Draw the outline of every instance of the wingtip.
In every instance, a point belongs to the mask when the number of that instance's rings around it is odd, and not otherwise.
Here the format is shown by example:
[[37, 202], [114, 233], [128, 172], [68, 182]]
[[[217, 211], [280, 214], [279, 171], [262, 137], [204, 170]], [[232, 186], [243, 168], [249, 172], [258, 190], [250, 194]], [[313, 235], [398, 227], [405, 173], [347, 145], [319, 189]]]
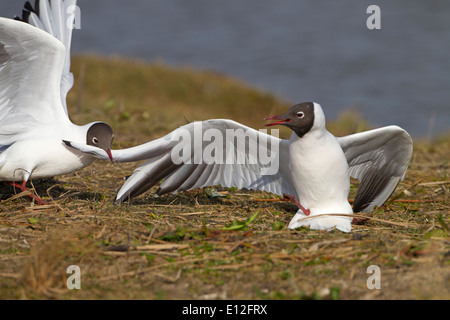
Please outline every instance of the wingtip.
[[24, 9], [25, 9], [29, 11], [33, 12], [37, 13], [36, 12], [31, 3], [29, 2], [31, 1], [26, 1], [25, 6], [24, 4]]
[[32, 3], [31, 5], [30, 1], [27, 1], [24, 6], [22, 10], [22, 17], [16, 16], [14, 18], [15, 20], [22, 21], [22, 22], [29, 23], [29, 19], [31, 12], [38, 14], [35, 8], [33, 8]]
[[119, 196], [120, 192], [119, 192], [114, 199], [114, 204], [119, 205], [123, 204], [128, 198], [128, 202], [130, 199], [130, 198], [129, 194], [123, 194]]

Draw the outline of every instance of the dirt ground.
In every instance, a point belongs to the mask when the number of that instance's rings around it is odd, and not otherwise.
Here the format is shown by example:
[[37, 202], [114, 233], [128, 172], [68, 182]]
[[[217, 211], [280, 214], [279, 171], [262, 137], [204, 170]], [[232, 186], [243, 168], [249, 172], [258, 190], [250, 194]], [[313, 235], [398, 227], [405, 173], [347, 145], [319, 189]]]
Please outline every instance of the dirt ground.
[[[284, 228], [297, 209], [294, 205], [267, 193], [215, 188], [225, 197], [209, 197], [210, 190], [200, 189], [191, 192], [154, 198], [152, 191], [126, 205], [113, 205], [113, 199], [123, 176], [131, 172], [134, 164], [114, 165], [98, 162], [82, 171], [53, 179], [36, 181], [36, 192], [50, 203], [46, 206], [35, 206], [25, 194], [14, 195], [14, 189], [5, 183], [0, 190], [3, 199], [0, 206], [0, 299], [265, 299], [450, 299], [448, 204], [448, 158], [436, 158], [436, 152], [429, 154], [418, 148], [406, 179], [399, 186], [393, 198], [399, 197], [376, 212], [366, 215], [369, 219], [362, 225], [355, 225], [353, 232], [346, 234], [339, 231], [322, 232], [305, 229], [289, 230]], [[79, 265], [81, 290], [68, 290], [67, 282], [72, 273], [66, 273], [70, 265]], [[379, 266], [379, 289], [369, 289], [367, 283], [375, 273], [368, 272], [368, 266]], [[429, 177], [429, 170], [436, 173], [436, 177]], [[251, 222], [247, 220], [257, 214]]]

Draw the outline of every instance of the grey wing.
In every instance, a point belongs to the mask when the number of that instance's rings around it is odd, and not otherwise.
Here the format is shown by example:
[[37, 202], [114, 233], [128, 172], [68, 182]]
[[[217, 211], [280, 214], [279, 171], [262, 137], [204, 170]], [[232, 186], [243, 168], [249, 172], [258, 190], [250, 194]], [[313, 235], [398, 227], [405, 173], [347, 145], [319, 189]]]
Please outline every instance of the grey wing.
[[70, 71], [70, 52], [72, 35], [75, 19], [79, 13], [76, 4], [77, 0], [41, 0], [35, 2], [34, 9], [30, 2], [26, 2], [22, 14], [22, 18], [16, 18], [48, 33], [60, 41], [64, 46], [66, 50], [64, 64], [61, 76], [60, 89], [61, 102], [64, 108], [66, 115], [68, 115], [66, 100], [67, 95], [74, 83], [74, 79], [73, 75]]
[[349, 166], [349, 172], [351, 176], [359, 180], [360, 184], [353, 206], [353, 212], [371, 212], [375, 206], [381, 207], [388, 199], [404, 176], [411, 159], [413, 151], [413, 146], [412, 139], [406, 131], [397, 126], [390, 126], [338, 138], [338, 140], [346, 156]]
[[136, 161], [144, 157], [149, 160], [136, 169], [132, 175], [128, 178], [116, 196], [116, 202], [120, 203], [141, 194], [163, 180], [156, 194], [159, 195], [213, 185], [261, 190], [281, 195], [285, 193], [296, 195], [289, 172], [288, 157], [288, 142], [230, 120], [215, 119], [201, 122], [195, 122], [179, 128], [166, 136], [143, 145], [128, 149], [112, 151], [115, 161]]

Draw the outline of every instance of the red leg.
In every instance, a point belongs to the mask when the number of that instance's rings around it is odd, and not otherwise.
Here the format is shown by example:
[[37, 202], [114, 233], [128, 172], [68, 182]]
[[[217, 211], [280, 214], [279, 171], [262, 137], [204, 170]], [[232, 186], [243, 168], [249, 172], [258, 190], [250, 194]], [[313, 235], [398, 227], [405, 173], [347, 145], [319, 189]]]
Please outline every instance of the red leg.
[[310, 210], [305, 208], [299, 203], [295, 197], [291, 195], [283, 194], [284, 198], [295, 203], [304, 213], [307, 216], [311, 215], [310, 214]]
[[18, 188], [22, 191], [24, 191], [29, 190], [26, 187], [26, 181], [25, 181], [21, 184], [20, 184], [13, 182], [7, 182], [12, 186]]
[[352, 219], [352, 224], [355, 225], [361, 225], [365, 223], [368, 219], [369, 218], [359, 218], [356, 217]]
[[[38, 205], [48, 205], [48, 202], [47, 202], [36, 195], [32, 193], [30, 193], [29, 196], [33, 199], [35, 200]], [[27, 188], [26, 187], [26, 181], [22, 181], [24, 182], [22, 184], [18, 184], [14, 182], [7, 182], [11, 185], [15, 187], [20, 189], [22, 191], [26, 191], [29, 189]]]

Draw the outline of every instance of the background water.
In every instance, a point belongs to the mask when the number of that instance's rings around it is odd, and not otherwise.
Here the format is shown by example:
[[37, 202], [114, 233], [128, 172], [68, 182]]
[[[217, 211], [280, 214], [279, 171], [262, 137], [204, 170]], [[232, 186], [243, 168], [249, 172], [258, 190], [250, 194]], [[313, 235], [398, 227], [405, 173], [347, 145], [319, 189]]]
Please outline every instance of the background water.
[[[161, 60], [170, 65], [183, 66], [187, 65], [202, 69], [210, 69], [236, 77], [291, 102], [314, 101], [321, 103], [328, 118], [334, 118], [342, 111], [351, 106], [356, 107], [371, 124], [377, 126], [398, 124], [418, 138], [450, 130], [450, 0], [392, 0], [388, 1], [342, 0], [337, 1], [287, 0], [229, 0], [225, 1], [211, 0], [78, 0], [81, 11], [81, 30], [75, 30], [72, 51], [76, 53], [94, 52], [106, 55], [118, 55], [152, 61]], [[367, 7], [376, 3], [381, 9], [381, 30], [370, 30], [366, 27]], [[21, 12], [22, 1], [2, 0], [0, 4], [0, 16], [11, 17]]]

